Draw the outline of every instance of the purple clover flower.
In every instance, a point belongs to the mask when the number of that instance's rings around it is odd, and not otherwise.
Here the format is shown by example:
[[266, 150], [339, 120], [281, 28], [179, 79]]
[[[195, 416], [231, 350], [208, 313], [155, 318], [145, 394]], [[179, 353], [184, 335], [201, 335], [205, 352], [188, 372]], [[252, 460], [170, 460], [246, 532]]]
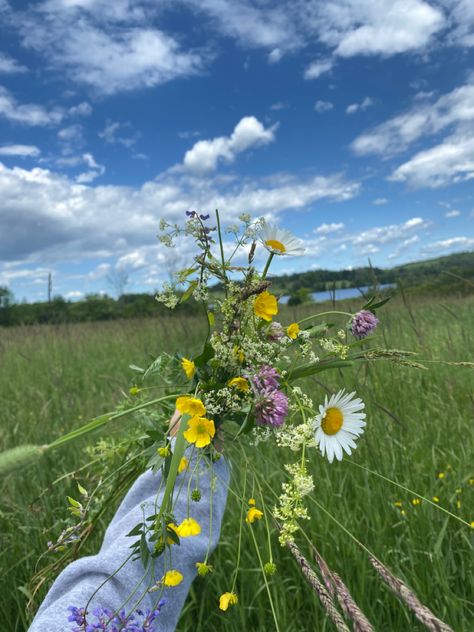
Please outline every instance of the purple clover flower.
[[352, 323], [352, 334], [358, 339], [362, 339], [368, 336], [376, 328], [379, 323], [379, 319], [371, 312], [367, 310], [362, 310], [353, 316]]
[[253, 377], [253, 381], [257, 391], [275, 390], [279, 389], [279, 376], [278, 372], [274, 368], [269, 365], [262, 365], [259, 370], [257, 374]]
[[258, 394], [255, 406], [256, 416], [256, 424], [275, 427], [279, 427], [283, 424], [288, 413], [288, 399], [282, 391], [266, 388]]

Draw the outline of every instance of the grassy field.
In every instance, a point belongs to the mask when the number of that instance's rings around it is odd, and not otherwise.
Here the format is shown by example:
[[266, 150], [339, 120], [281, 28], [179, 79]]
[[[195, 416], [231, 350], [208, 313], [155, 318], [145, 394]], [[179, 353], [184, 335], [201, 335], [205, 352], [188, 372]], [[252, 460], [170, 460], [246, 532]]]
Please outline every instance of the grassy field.
[[[457, 631], [470, 632], [474, 618], [472, 543], [474, 531], [426, 502], [414, 506], [413, 495], [354, 465], [360, 464], [430, 498], [437, 496], [441, 505], [469, 522], [474, 520], [473, 452], [474, 374], [470, 369], [432, 364], [427, 372], [382, 362], [365, 367], [323, 374], [320, 380], [306, 383], [315, 403], [323, 398], [326, 388], [354, 387], [367, 404], [368, 426], [352, 458], [332, 465], [316, 457], [313, 466], [315, 486], [310, 538], [332, 568], [344, 579], [352, 594], [377, 631], [424, 630], [409, 611], [383, 585], [369, 563], [366, 552], [358, 546], [341, 525], [413, 588], [421, 600]], [[0, 330], [0, 449], [27, 442], [43, 444], [97, 414], [112, 409], [131, 384], [130, 363], [144, 365], [164, 350], [192, 353], [199, 339], [201, 320], [169, 319]], [[55, 452], [39, 465], [0, 481], [0, 616], [2, 632], [20, 632], [27, 629], [31, 614], [25, 611], [29, 580], [39, 557], [58, 533], [51, 533], [51, 523], [66, 516], [66, 495], [75, 489], [70, 477], [53, 486], [52, 480], [82, 464], [82, 443]], [[220, 545], [212, 559], [216, 573], [195, 583], [179, 624], [179, 631], [268, 631], [275, 627], [252, 539], [245, 529], [238, 585], [239, 606], [224, 614], [217, 609], [216, 596], [229, 589], [227, 580], [236, 560], [235, 524], [240, 520], [240, 505], [230, 497]], [[418, 300], [409, 309], [395, 300], [382, 311], [381, 342], [396, 348], [417, 350], [424, 360], [474, 361], [474, 299], [447, 299], [443, 301]], [[273, 550], [278, 573], [269, 580], [280, 629], [289, 632], [333, 629], [287, 550], [279, 548], [275, 538]], [[282, 479], [269, 445], [265, 447], [265, 458], [257, 465], [277, 493]], [[280, 319], [285, 323], [309, 313], [309, 307], [285, 311]], [[262, 553], [266, 557], [266, 536], [260, 522], [253, 527]], [[102, 534], [97, 531], [82, 553], [96, 551]], [[241, 462], [236, 455], [234, 471], [238, 483]]]

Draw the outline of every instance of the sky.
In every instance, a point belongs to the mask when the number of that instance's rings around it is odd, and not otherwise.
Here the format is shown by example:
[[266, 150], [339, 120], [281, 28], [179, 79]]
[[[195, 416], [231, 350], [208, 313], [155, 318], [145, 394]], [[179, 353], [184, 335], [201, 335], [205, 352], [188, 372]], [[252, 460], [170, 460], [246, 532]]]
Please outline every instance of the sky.
[[474, 3], [470, 0], [256, 0], [46, 0], [33, 2], [0, 0], [0, 285], [9, 286], [17, 300], [46, 300], [48, 274], [52, 273], [53, 293], [75, 301], [91, 293], [114, 293], [113, 278], [128, 277], [127, 292], [154, 292], [174, 269], [191, 261], [190, 247], [167, 250], [157, 239], [159, 220], [182, 221], [188, 209], [206, 213], [218, 208], [226, 225], [245, 212], [291, 230], [306, 243], [304, 257], [280, 257], [273, 268], [275, 274], [321, 268], [338, 269], [371, 264], [383, 267], [474, 249]]

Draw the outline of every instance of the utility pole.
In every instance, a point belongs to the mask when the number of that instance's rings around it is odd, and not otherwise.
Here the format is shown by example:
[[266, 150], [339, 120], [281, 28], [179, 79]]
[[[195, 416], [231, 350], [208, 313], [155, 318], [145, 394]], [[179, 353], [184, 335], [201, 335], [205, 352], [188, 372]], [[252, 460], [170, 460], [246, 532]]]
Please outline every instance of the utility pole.
[[48, 274], [48, 303], [51, 303], [52, 293], [52, 276], [50, 271]]

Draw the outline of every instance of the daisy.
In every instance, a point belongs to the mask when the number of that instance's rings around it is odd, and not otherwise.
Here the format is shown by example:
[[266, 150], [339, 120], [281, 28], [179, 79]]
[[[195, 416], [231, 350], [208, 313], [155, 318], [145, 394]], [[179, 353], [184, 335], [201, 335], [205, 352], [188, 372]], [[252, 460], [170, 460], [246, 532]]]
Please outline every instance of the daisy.
[[285, 229], [281, 229], [276, 226], [266, 223], [262, 229], [260, 237], [263, 244], [272, 254], [281, 255], [298, 256], [304, 254], [305, 249], [302, 245], [302, 242], [289, 231]]
[[324, 404], [319, 406], [319, 412], [315, 421], [315, 438], [324, 457], [325, 454], [331, 464], [335, 456], [338, 461], [343, 459], [343, 450], [350, 456], [352, 449], [356, 448], [355, 438], [361, 435], [366, 424], [365, 420], [366, 414], [362, 411], [365, 406], [361, 399], [355, 397], [355, 392], [347, 394], [343, 389], [328, 399], [327, 395]]

